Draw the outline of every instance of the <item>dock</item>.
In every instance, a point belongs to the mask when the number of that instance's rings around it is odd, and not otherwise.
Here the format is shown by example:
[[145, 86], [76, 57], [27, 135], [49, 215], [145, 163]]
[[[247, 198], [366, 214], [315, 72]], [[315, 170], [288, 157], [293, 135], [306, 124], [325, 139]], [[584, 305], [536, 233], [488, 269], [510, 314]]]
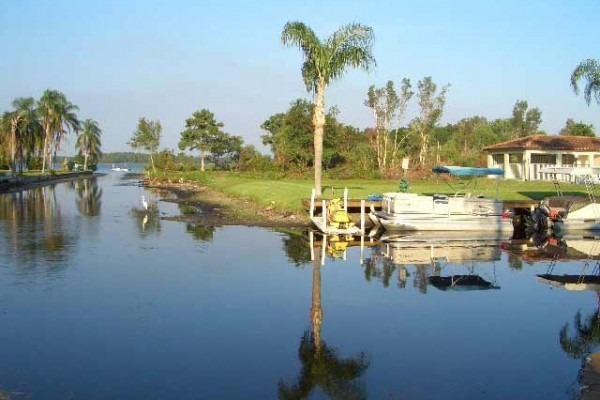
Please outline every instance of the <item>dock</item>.
[[[310, 219], [317, 229], [326, 234], [331, 235], [364, 235], [365, 231], [365, 214], [366, 200], [357, 200], [359, 205], [360, 215], [360, 226], [353, 226], [345, 228], [339, 228], [332, 225], [330, 221], [328, 221], [328, 214], [327, 210], [330, 199], [316, 199], [316, 192], [314, 188], [311, 194], [311, 198], [309, 204], [309, 217]], [[343, 205], [343, 209], [346, 213], [350, 213], [349, 209], [348, 188], [344, 189]], [[321, 212], [317, 217], [317, 210]]]

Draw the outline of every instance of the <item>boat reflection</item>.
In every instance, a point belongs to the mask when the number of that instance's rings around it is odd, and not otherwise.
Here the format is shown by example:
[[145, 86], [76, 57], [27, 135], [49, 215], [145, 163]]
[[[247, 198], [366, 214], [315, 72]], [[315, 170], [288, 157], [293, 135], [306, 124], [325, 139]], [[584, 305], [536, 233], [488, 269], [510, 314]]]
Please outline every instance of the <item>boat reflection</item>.
[[[570, 358], [580, 360], [580, 369], [573, 390], [573, 398], [584, 399], [600, 399], [600, 353], [594, 353], [600, 344], [600, 241], [597, 237], [569, 236], [558, 238], [549, 238], [546, 244], [540, 248], [542, 255], [537, 258], [552, 257], [546, 273], [536, 275], [539, 281], [550, 286], [570, 291], [588, 291], [595, 292], [596, 303], [593, 311], [584, 316], [580, 309], [576, 312], [572, 325], [568, 322], [564, 324], [559, 333], [559, 340], [561, 348]], [[568, 273], [564, 274], [556, 273], [555, 268], [563, 268], [556, 263], [560, 261], [575, 260], [581, 261], [578, 274]], [[563, 265], [570, 273], [573, 268], [573, 263]]]

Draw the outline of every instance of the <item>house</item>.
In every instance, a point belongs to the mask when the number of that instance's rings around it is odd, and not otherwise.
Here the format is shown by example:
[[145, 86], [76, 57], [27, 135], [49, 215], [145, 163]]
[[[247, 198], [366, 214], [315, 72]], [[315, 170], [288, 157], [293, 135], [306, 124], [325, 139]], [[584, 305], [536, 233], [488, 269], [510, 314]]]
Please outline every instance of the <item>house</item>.
[[550, 180], [554, 178], [548, 174], [539, 172], [542, 167], [570, 167], [574, 166], [591, 167], [600, 167], [600, 138], [580, 136], [551, 136], [535, 135], [496, 144], [483, 149], [487, 154], [487, 167], [504, 169], [506, 179], [530, 180]]

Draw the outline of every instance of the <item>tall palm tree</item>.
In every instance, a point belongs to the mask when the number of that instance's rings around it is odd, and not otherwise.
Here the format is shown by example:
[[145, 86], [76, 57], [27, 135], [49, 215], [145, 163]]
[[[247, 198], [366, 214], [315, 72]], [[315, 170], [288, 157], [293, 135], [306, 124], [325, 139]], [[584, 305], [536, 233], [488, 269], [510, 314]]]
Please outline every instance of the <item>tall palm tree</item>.
[[75, 113], [79, 108], [68, 101], [63, 93], [53, 90], [46, 90], [38, 102], [38, 110], [43, 128], [44, 132], [44, 145], [42, 155], [43, 159], [42, 164], [42, 172], [44, 172], [46, 167], [46, 161], [50, 159], [50, 155], [58, 150], [65, 135], [71, 130], [78, 131], [79, 127], [79, 122]]
[[82, 130], [77, 139], [76, 147], [79, 149], [79, 153], [84, 156], [84, 170], [87, 170], [89, 159], [93, 163], [97, 162], [101, 155], [101, 143], [100, 139], [101, 131], [97, 122], [91, 119], [86, 119], [82, 125]]
[[325, 90], [330, 83], [341, 78], [348, 68], [359, 68], [369, 71], [376, 63], [372, 53], [372, 47], [374, 39], [372, 28], [356, 23], [344, 25], [323, 42], [317, 37], [313, 30], [303, 23], [299, 22], [288, 22], [283, 28], [281, 40], [284, 45], [300, 47], [304, 56], [304, 62], [302, 68], [303, 79], [308, 91], [314, 95], [314, 112], [313, 116], [314, 136], [314, 158], [315, 190], [321, 196], [322, 157], [323, 149], [323, 129], [325, 122]]
[[600, 103], [600, 61], [591, 59], [588, 59], [581, 62], [572, 73], [571, 78], [571, 85], [575, 93], [579, 95], [579, 89], [578, 82], [583, 79], [587, 81], [583, 92], [584, 98], [589, 106], [593, 97], [599, 105]]

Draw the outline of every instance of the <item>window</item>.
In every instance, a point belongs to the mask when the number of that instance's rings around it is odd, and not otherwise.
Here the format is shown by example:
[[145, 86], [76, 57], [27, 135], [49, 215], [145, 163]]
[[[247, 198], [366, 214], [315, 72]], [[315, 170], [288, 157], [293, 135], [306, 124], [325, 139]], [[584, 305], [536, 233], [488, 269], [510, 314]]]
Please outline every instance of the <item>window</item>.
[[510, 154], [509, 157], [509, 163], [519, 163], [519, 164], [523, 162], [523, 155], [519, 153], [515, 153], [517, 154]]
[[565, 165], [573, 165], [577, 162], [576, 161], [575, 155], [571, 154], [562, 154], [562, 164]]
[[556, 163], [556, 155], [552, 154], [532, 154], [531, 157], [531, 163], [534, 164], [551, 164], [555, 165]]
[[502, 154], [494, 154], [493, 156], [492, 154], [493, 164], [495, 165], [499, 165], [504, 163], [504, 155]]

